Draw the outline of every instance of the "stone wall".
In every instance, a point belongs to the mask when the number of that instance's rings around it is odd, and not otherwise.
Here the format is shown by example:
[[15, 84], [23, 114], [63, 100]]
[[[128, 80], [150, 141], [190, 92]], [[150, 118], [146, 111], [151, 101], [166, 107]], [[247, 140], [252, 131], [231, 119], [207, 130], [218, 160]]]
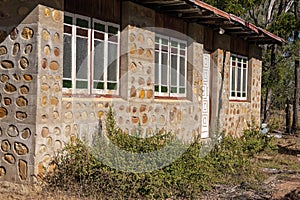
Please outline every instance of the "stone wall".
[[[188, 28], [190, 38], [188, 39], [187, 98], [158, 98], [154, 96], [154, 80], [155, 30], [155, 11], [149, 9], [127, 1], [123, 5], [122, 19], [120, 73], [120, 95], [115, 97], [101, 96], [67, 96], [62, 93], [63, 45], [63, 12], [46, 6], [39, 5], [28, 14], [24, 20], [20, 21], [10, 34], [6, 34], [7, 30], [0, 32], [0, 94], [1, 99], [0, 114], [0, 180], [23, 182], [32, 182], [36, 176], [42, 175], [54, 167], [48, 165], [54, 153], [60, 150], [65, 144], [78, 138], [91, 142], [95, 135], [105, 135], [105, 114], [112, 106], [118, 126], [126, 133], [140, 137], [150, 137], [159, 130], [172, 131], [183, 141], [188, 142], [201, 134], [202, 106], [202, 72], [204, 45], [204, 27], [191, 23]], [[212, 134], [221, 131], [234, 135], [238, 135], [248, 122], [255, 118], [255, 124], [259, 123], [261, 71], [261, 64], [256, 47], [251, 47], [249, 55], [249, 99], [244, 102], [237, 102], [229, 101], [229, 87], [230, 43], [231, 37], [225, 35], [214, 38], [214, 45], [215, 51], [211, 53], [211, 115], [210, 125]], [[168, 30], [170, 35], [184, 36], [180, 33]]]
[[[221, 132], [235, 136], [240, 136], [246, 128], [249, 128], [249, 125], [253, 127], [259, 127], [260, 123], [260, 106], [261, 84], [261, 72], [262, 64], [260, 60], [253, 55], [250, 54], [249, 58], [248, 71], [248, 99], [245, 101], [235, 101], [229, 100], [230, 72], [230, 56], [231, 52], [219, 49], [212, 54], [213, 58], [213, 65], [212, 74], [213, 78], [212, 93], [211, 100], [212, 98], [212, 106], [211, 127], [212, 133]], [[257, 47], [256, 50], [258, 52], [260, 51]]]
[[[202, 74], [202, 65], [203, 45], [194, 42], [188, 48], [190, 58], [189, 74], [190, 84], [189, 88], [190, 94], [188, 99], [160, 99], [154, 98], [154, 54], [155, 46], [154, 39], [156, 29], [152, 28], [155, 24], [155, 12], [151, 10], [135, 4], [131, 2], [124, 2], [123, 9], [123, 27], [121, 35], [121, 79], [120, 97], [110, 98], [101, 97], [99, 98], [63, 98], [63, 131], [65, 135], [74, 134], [74, 137], [83, 137], [89, 140], [93, 139], [93, 135], [98, 134], [100, 125], [105, 121], [105, 114], [111, 105], [116, 115], [116, 120], [121, 129], [126, 133], [143, 137], [148, 137], [154, 134], [159, 130], [172, 131], [176, 133], [181, 140], [188, 141], [200, 134], [201, 126], [201, 106], [202, 84], [201, 80]], [[105, 126], [102, 126], [104, 134], [105, 132]], [[132, 15], [132, 13], [137, 13], [137, 15]]]
[[[8, 21], [5, 28], [15, 25], [10, 34], [1, 39], [0, 52], [0, 56], [1, 66], [0, 73], [1, 114], [0, 125], [1, 129], [0, 136], [1, 145], [0, 156], [0, 180], [4, 180], [20, 182], [32, 182], [36, 173], [37, 161], [45, 158], [41, 151], [45, 149], [53, 155], [53, 147], [62, 146], [62, 142], [50, 143], [48, 138], [43, 138], [46, 134], [44, 130], [50, 130], [51, 134], [56, 134], [57, 129], [50, 125], [58, 124], [60, 128], [59, 117], [59, 107], [61, 99], [62, 49], [61, 37], [63, 32], [62, 26], [63, 12], [54, 9], [29, 3], [23, 3], [21, 11], [31, 12], [21, 21], [24, 14], [19, 12], [14, 21]], [[9, 14], [14, 14], [13, 9]], [[2, 34], [7, 31], [3, 29]]]

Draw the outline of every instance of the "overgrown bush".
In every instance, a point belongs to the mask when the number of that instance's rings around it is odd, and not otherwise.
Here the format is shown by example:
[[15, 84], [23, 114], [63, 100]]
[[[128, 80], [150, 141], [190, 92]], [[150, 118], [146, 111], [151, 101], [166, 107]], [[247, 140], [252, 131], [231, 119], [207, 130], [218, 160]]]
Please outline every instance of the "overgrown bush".
[[[270, 139], [262, 136], [258, 130], [246, 130], [242, 138], [225, 137], [204, 157], [199, 156], [204, 147], [197, 139], [188, 147], [179, 142], [172, 133], [158, 132], [155, 136], [145, 139], [133, 137], [123, 133], [116, 125], [111, 108], [107, 115], [106, 125], [107, 137], [101, 137], [94, 141], [94, 147], [90, 147], [79, 140], [66, 146], [56, 158], [55, 163], [57, 167], [54, 174], [49, 175], [45, 177], [45, 181], [50, 188], [67, 191], [78, 196], [84, 196], [97, 199], [122, 199], [141, 198], [154, 199], [177, 198], [199, 198], [202, 191], [210, 189], [214, 184], [226, 181], [227, 184], [241, 182], [250, 177], [255, 177], [255, 171], [250, 161], [251, 156], [267, 148], [270, 144]], [[170, 159], [170, 156], [174, 156], [174, 161], [166, 165], [159, 168], [160, 164]], [[136, 159], [137, 153], [145, 156], [149, 155], [154, 156], [151, 158], [140, 157]], [[121, 154], [120, 149], [124, 150], [128, 154]], [[118, 165], [122, 165], [126, 168], [117, 168]], [[119, 149], [111, 148], [110, 144]], [[159, 153], [149, 154], [152, 152], [157, 152]], [[143, 171], [138, 171], [141, 169], [146, 169]], [[131, 163], [134, 167], [130, 168]], [[177, 155], [176, 152], [182, 152]]]

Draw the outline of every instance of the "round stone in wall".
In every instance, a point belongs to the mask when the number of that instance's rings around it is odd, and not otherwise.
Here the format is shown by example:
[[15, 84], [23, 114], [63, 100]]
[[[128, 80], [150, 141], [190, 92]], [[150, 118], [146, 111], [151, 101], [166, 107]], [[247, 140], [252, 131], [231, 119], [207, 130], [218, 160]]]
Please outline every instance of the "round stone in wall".
[[54, 130], [54, 134], [58, 136], [61, 134], [61, 129], [59, 127], [55, 127]]
[[59, 69], [59, 65], [58, 62], [54, 61], [51, 61], [50, 65], [49, 66], [50, 69], [54, 71], [58, 70]]
[[45, 8], [44, 11], [44, 16], [46, 17], [50, 17], [51, 13], [50, 9], [49, 8]]
[[19, 75], [15, 73], [14, 72], [13, 77], [16, 82], [19, 82], [21, 79], [20, 75]]
[[7, 48], [4, 46], [0, 46], [0, 56], [7, 54]]
[[4, 157], [4, 161], [5, 161], [10, 164], [14, 164], [16, 160], [15, 161], [15, 157], [11, 154], [5, 154]]
[[33, 46], [31, 44], [27, 44], [29, 45], [26, 45], [24, 52], [26, 54], [30, 54], [32, 51]]
[[24, 155], [28, 153], [28, 149], [26, 145], [18, 142], [15, 142], [14, 144], [14, 148], [15, 152], [19, 155]]
[[42, 31], [42, 36], [43, 40], [48, 41], [49, 41], [50, 37], [50, 33], [45, 29]]
[[54, 48], [54, 54], [57, 58], [60, 54], [60, 52], [59, 48]]
[[6, 171], [4, 167], [2, 165], [0, 168], [0, 178], [6, 175]]
[[27, 113], [26, 112], [18, 111], [16, 113], [16, 119], [20, 120], [21, 121], [25, 121], [23, 120], [27, 119]]
[[32, 75], [28, 74], [24, 74], [23, 77], [24, 81], [29, 82], [31, 82], [33, 79]]
[[12, 101], [9, 97], [4, 97], [3, 101], [5, 106], [7, 106], [11, 105]]
[[16, 101], [16, 105], [19, 107], [26, 107], [28, 105], [28, 101], [25, 97], [21, 96], [19, 97], [18, 97]]
[[23, 160], [19, 160], [18, 169], [19, 167], [19, 176], [21, 180], [26, 180], [27, 178], [27, 162]]
[[29, 138], [31, 136], [31, 132], [29, 128], [25, 128], [22, 132], [21, 134], [21, 138], [25, 140]]
[[47, 56], [49, 56], [51, 52], [50, 46], [48, 45], [47, 44], [44, 48], [44, 54]]
[[46, 69], [47, 65], [47, 60], [48, 59], [44, 58], [42, 60], [42, 65], [41, 65], [43, 69]]
[[4, 87], [4, 91], [8, 93], [12, 93], [16, 92], [17, 89], [14, 85], [10, 83], [6, 83]]
[[5, 118], [8, 114], [7, 110], [5, 109], [7, 108], [1, 107], [0, 108], [0, 119], [1, 119]]
[[5, 74], [2, 74], [0, 77], [0, 81], [3, 83], [7, 82], [9, 80], [9, 76]]
[[52, 13], [52, 17], [54, 21], [59, 22], [63, 19], [62, 18], [61, 12], [57, 11], [59, 10], [54, 10]]
[[1, 147], [2, 151], [7, 152], [11, 150], [11, 146], [9, 141], [8, 140], [4, 140], [3, 142], [2, 140]]
[[29, 93], [29, 88], [27, 86], [23, 85], [19, 88], [19, 93], [23, 95], [25, 95]]
[[44, 138], [48, 137], [49, 133], [49, 129], [47, 127], [43, 127], [41, 133], [42, 137]]
[[31, 39], [33, 37], [34, 33], [33, 29], [29, 28], [30, 27], [25, 27], [22, 32], [21, 34], [22, 38], [27, 39]]
[[25, 70], [26, 69], [28, 68], [29, 64], [29, 62], [27, 58], [23, 57], [22, 57], [20, 61], [20, 65], [21, 69]]
[[17, 39], [18, 35], [18, 31], [19, 32], [17, 28], [14, 28], [10, 33], [10, 39], [13, 40]]
[[1, 63], [1, 67], [4, 69], [8, 69], [6, 70], [14, 68], [14, 63], [12, 61], [8, 60], [3, 60]]
[[60, 39], [59, 33], [55, 33], [53, 37], [53, 41], [56, 43], [59, 43]]

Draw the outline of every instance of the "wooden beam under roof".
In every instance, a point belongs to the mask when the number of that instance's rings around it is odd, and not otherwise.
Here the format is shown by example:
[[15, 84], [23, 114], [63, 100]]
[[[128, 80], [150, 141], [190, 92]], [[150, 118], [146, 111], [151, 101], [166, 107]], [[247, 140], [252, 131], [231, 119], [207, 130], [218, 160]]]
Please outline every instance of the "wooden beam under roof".
[[168, 4], [181, 3], [179, 4], [185, 3], [181, 0], [143, 0], [143, 2], [141, 3], [146, 4]]

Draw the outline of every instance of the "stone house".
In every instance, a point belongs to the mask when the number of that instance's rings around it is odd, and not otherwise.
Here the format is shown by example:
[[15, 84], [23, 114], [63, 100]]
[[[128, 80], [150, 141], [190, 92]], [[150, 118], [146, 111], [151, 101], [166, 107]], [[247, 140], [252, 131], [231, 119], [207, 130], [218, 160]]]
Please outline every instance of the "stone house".
[[101, 133], [102, 123], [105, 119], [105, 113], [112, 105], [118, 125], [128, 134], [136, 134], [138, 128], [140, 136], [149, 137], [159, 129], [172, 130], [182, 141], [188, 141], [197, 136], [206, 139], [216, 132], [218, 127], [227, 134], [239, 135], [248, 123], [260, 124], [261, 69], [262, 65], [259, 44], [282, 43], [282, 39], [231, 14], [226, 13], [198, 0], [84, 0], [64, 0], [37, 0], [31, 1], [11, 0], [0, 2], [0, 96], [1, 100], [0, 113], [0, 180], [23, 182], [32, 182], [39, 173], [43, 173], [52, 155], [70, 141], [77, 137], [91, 140], [93, 135]]

